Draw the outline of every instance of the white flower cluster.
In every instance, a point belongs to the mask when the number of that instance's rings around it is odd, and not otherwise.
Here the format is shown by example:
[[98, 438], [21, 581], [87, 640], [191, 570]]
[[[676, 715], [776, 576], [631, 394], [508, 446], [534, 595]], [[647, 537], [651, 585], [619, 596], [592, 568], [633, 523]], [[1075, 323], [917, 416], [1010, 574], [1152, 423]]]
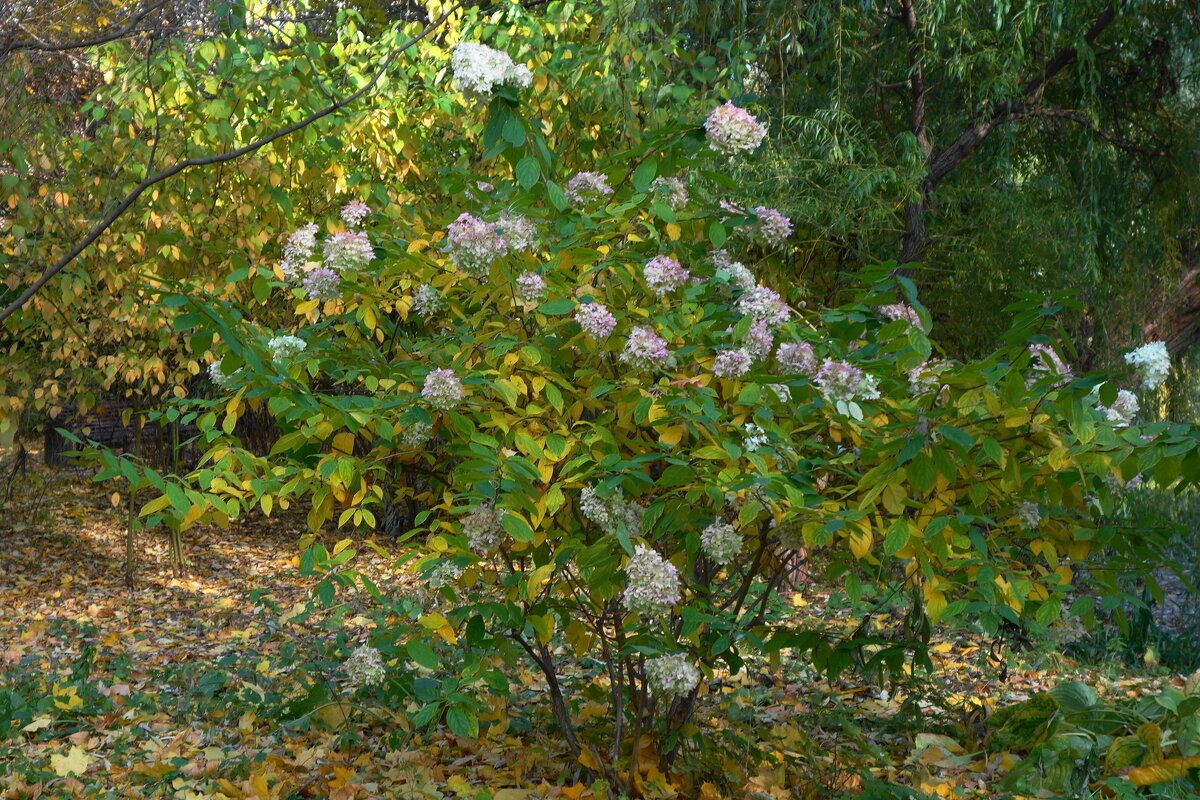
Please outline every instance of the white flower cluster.
[[623, 595], [624, 606], [630, 611], [648, 617], [663, 614], [681, 600], [678, 569], [654, 550], [643, 545], [637, 545], [626, 569], [628, 582]]
[[586, 334], [593, 339], [605, 339], [612, 331], [616, 325], [615, 317], [608, 310], [604, 304], [593, 302], [581, 304], [575, 314], [575, 319]]
[[910, 394], [917, 396], [936, 389], [940, 384], [940, 373], [951, 366], [950, 362], [943, 360], [933, 360], [920, 363], [907, 373]]
[[435, 369], [426, 374], [421, 394], [434, 408], [445, 410], [453, 407], [463, 400], [465, 394], [465, 390], [461, 381], [451, 369]]
[[743, 444], [743, 449], [747, 451], [753, 451], [765, 446], [769, 443], [769, 436], [765, 430], [756, 424], [752, 423], [745, 423], [744, 428], [745, 434]]
[[758, 285], [749, 290], [745, 291], [736, 303], [736, 309], [739, 313], [753, 317], [762, 321], [773, 328], [783, 325], [790, 319], [791, 311], [778, 293], [766, 286]]
[[370, 207], [361, 201], [356, 199], [343, 206], [340, 213], [343, 220], [347, 226], [353, 228], [358, 226], [370, 213]]
[[420, 316], [427, 318], [437, 313], [445, 307], [445, 303], [438, 291], [430, 286], [426, 285], [420, 285], [413, 294], [410, 308]]
[[719, 378], [735, 378], [747, 373], [753, 361], [752, 355], [744, 347], [720, 352], [715, 358], [712, 369], [713, 373]]
[[792, 372], [808, 375], [814, 375], [818, 369], [818, 361], [811, 345], [806, 342], [786, 342], [780, 344], [776, 352], [776, 360], [781, 367]]
[[439, 564], [425, 576], [426, 583], [430, 589], [435, 591], [447, 586], [454, 584], [461, 576], [463, 572], [463, 568], [449, 562], [444, 561]]
[[517, 295], [523, 304], [530, 306], [538, 304], [545, 296], [547, 287], [544, 279], [539, 275], [530, 271], [525, 271], [514, 280], [517, 285]]
[[666, 696], [683, 696], [694, 690], [699, 683], [701, 676], [699, 670], [681, 653], [654, 658], [647, 660], [645, 668], [647, 680], [650, 686], [656, 693]]
[[728, 101], [711, 111], [704, 124], [710, 148], [722, 154], [732, 156], [740, 152], [755, 150], [766, 136], [766, 128], [752, 115]]
[[740, 553], [742, 549], [742, 539], [731, 524], [718, 518], [701, 532], [701, 546], [704, 553], [715, 562], [721, 565], [726, 565], [733, 561]]
[[1164, 342], [1157, 341], [1143, 345], [1125, 355], [1125, 361], [1140, 370], [1144, 388], [1153, 391], [1165, 381], [1169, 373], [1170, 367], [1170, 357]]
[[503, 212], [498, 216], [496, 221], [493, 225], [494, 230], [503, 237], [510, 253], [527, 252], [533, 250], [538, 242], [538, 231], [535, 223], [523, 216], [509, 212]]
[[432, 436], [433, 429], [431, 424], [427, 422], [415, 422], [404, 428], [400, 436], [400, 442], [407, 450], [414, 450], [422, 448], [429, 440]]
[[658, 177], [651, 184], [651, 188], [663, 195], [666, 203], [672, 210], [679, 210], [686, 206], [689, 199], [685, 182], [680, 177]]
[[1041, 511], [1037, 503], [1032, 501], [1023, 501], [1016, 509], [1016, 515], [1022, 527], [1027, 530], [1036, 530], [1042, 519]]
[[289, 236], [284, 246], [284, 256], [279, 268], [287, 280], [296, 281], [301, 279], [305, 270], [305, 264], [309, 261], [314, 259], [314, 252], [317, 246], [316, 235], [318, 231], [318, 225], [310, 223], [299, 228]]
[[585, 203], [590, 199], [603, 197], [613, 194], [614, 191], [603, 174], [592, 171], [583, 171], [576, 174], [569, 180], [564, 194], [569, 201], [575, 204]]
[[593, 487], [586, 487], [581, 491], [580, 509], [585, 517], [606, 533], [614, 534], [622, 525], [631, 536], [641, 535], [641, 522], [645, 509], [637, 503], [624, 497], [623, 493], [619, 488], [608, 498], [600, 497]]
[[1118, 392], [1111, 406], [1097, 405], [1097, 409], [1106, 415], [1107, 420], [1120, 428], [1131, 424], [1134, 417], [1141, 408], [1137, 397], [1133, 392], [1123, 389]]
[[502, 522], [506, 512], [485, 505], [480, 505], [462, 518], [462, 529], [470, 548], [474, 552], [482, 554], [492, 551], [498, 544], [503, 531]]
[[530, 86], [531, 74], [527, 67], [515, 64], [508, 54], [479, 43], [460, 42], [455, 45], [451, 58], [452, 71], [462, 90], [467, 93], [482, 96], [491, 94], [496, 86], [508, 84], [522, 88]]
[[377, 649], [369, 645], [361, 645], [353, 651], [344, 663], [344, 667], [349, 685], [363, 687], [380, 685], [386, 677], [386, 671], [381, 654]]
[[643, 268], [643, 274], [647, 285], [656, 296], [661, 298], [686, 284], [691, 277], [690, 273], [676, 258], [666, 255], [658, 255], [648, 261]]
[[281, 361], [290, 358], [306, 349], [306, 342], [302, 339], [298, 337], [290, 335], [275, 337], [268, 341], [268, 348], [271, 352], [273, 361]]
[[231, 374], [226, 374], [222, 369], [222, 361], [218, 360], [213, 362], [208, 365], [208, 373], [211, 380], [216, 384], [222, 388], [229, 388], [232, 377], [242, 370], [240, 369]]

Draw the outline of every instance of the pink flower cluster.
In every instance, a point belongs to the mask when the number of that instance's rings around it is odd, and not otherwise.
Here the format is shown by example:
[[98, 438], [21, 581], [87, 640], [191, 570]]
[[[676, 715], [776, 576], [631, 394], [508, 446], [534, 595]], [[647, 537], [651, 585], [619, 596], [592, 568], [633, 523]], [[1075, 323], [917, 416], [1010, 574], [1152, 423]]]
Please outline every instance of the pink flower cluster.
[[326, 301], [336, 299], [341, 296], [339, 274], [333, 270], [325, 267], [316, 267], [305, 274], [302, 279], [302, 285], [310, 299]]
[[447, 227], [447, 237], [450, 259], [463, 273], [475, 277], [485, 277], [493, 261], [507, 254], [508, 244], [504, 236], [499, 233], [494, 225], [465, 212]]
[[517, 277], [515, 281], [517, 285], [517, 294], [521, 301], [527, 305], [535, 305], [544, 299], [547, 289], [545, 281], [540, 275], [526, 270]]
[[640, 326], [632, 330], [618, 359], [636, 369], [650, 370], [669, 366], [674, 363], [674, 359], [667, 346], [666, 342], [654, 332], [651, 328]]
[[765, 286], [759, 285], [743, 293], [736, 303], [736, 309], [741, 313], [762, 321], [771, 328], [776, 328], [784, 324], [790, 319], [791, 311], [776, 291]]
[[469, 548], [475, 553], [482, 554], [492, 551], [498, 545], [502, 531], [502, 522], [505, 512], [493, 508], [487, 505], [480, 505], [463, 517], [461, 522], [464, 535], [467, 539]]
[[637, 545], [626, 569], [628, 583], [623, 594], [624, 605], [630, 611], [647, 617], [664, 614], [681, 599], [678, 569], [654, 550], [643, 545]]
[[666, 203], [672, 210], [680, 210], [686, 206], [689, 198], [685, 182], [680, 177], [660, 177], [655, 179], [651, 185], [653, 189], [663, 195]]
[[712, 369], [713, 373], [719, 378], [736, 378], [746, 373], [754, 361], [749, 352], [743, 348], [721, 351], [715, 358]]
[[1030, 387], [1045, 377], [1057, 377], [1061, 379], [1055, 385], [1069, 382], [1073, 376], [1070, 368], [1053, 348], [1044, 344], [1029, 344], [1028, 351], [1032, 359], [1031, 372], [1025, 383]]
[[650, 260], [644, 267], [643, 273], [648, 287], [660, 298], [680, 287], [687, 283], [691, 276], [690, 272], [674, 257], [666, 255], [658, 255]]
[[813, 379], [828, 402], [851, 401], [859, 393], [864, 381], [864, 372], [848, 363], [827, 358], [817, 372]]
[[904, 320], [914, 327], [921, 328], [921, 321], [918, 312], [910, 306], [904, 303], [896, 303], [878, 307], [876, 310], [880, 315], [891, 321]]
[[576, 174], [569, 180], [565, 192], [566, 197], [571, 203], [582, 204], [591, 199], [611, 195], [614, 191], [603, 174], [590, 171], [584, 171]]
[[711, 111], [704, 124], [710, 148], [724, 155], [732, 156], [742, 151], [752, 151], [760, 145], [766, 134], [766, 129], [752, 114], [728, 102]]
[[612, 332], [616, 325], [616, 321], [614, 317], [608, 310], [604, 304], [594, 302], [581, 304], [575, 314], [575, 319], [587, 335], [594, 339], [604, 339]]
[[811, 376], [817, 372], [818, 364], [812, 346], [806, 342], [786, 342], [780, 344], [776, 352], [777, 363], [783, 368], [789, 371]]
[[944, 360], [925, 361], [908, 371], [909, 393], [915, 396], [937, 389], [940, 383], [940, 373], [950, 366], [950, 362]]
[[376, 256], [365, 231], [340, 231], [329, 236], [324, 243], [324, 259], [326, 267], [340, 273], [345, 270], [352, 270], [364, 268]]
[[1111, 406], [1097, 405], [1097, 409], [1105, 414], [1107, 420], [1119, 427], [1129, 426], [1140, 409], [1140, 404], [1136, 395], [1131, 391], [1122, 389], [1118, 391], [1116, 398]]
[[748, 233], [752, 239], [768, 246], [782, 246], [791, 234], [793, 229], [791, 221], [778, 210], [759, 205], [754, 209], [758, 220]]
[[774, 335], [771, 327], [765, 320], [754, 318], [743, 340], [742, 345], [754, 361], [762, 360], [770, 354], [774, 344]]
[[463, 384], [452, 369], [436, 369], [429, 372], [425, 378], [421, 394], [435, 409], [449, 409], [461, 402], [465, 395]]
[[504, 239], [508, 253], [527, 252], [533, 250], [537, 243], [538, 235], [536, 225], [526, 217], [508, 212], [500, 213], [493, 226], [496, 232]]
[[370, 213], [371, 209], [366, 204], [356, 198], [341, 208], [340, 215], [347, 226], [352, 228], [357, 227]]

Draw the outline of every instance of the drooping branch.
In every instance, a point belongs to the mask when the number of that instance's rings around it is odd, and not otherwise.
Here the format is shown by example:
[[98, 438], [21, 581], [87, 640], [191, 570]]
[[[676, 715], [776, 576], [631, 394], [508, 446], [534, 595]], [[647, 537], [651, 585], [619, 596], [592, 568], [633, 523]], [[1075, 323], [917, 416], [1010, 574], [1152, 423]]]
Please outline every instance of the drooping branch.
[[[919, 186], [919, 196], [910, 215], [906, 208], [906, 230], [899, 262], [903, 264], [917, 260], [929, 242], [925, 218], [931, 196], [941, 181], [980, 146], [996, 128], [1030, 113], [1036, 106], [1048, 84], [1079, 57], [1076, 47], [1065, 47], [1056, 52], [1039, 72], [1027, 82], [1018, 98], [1000, 104], [992, 114], [965, 129], [946, 147], [927, 158], [925, 174]], [[1115, 4], [1108, 4], [1083, 36], [1083, 42], [1090, 46], [1116, 18]]]
[[126, 195], [112, 208], [66, 253], [47, 269], [24, 291], [0, 312], [0, 323], [18, 310], [56, 275], [102, 235], [148, 189], [192, 167], [219, 164], [237, 159], [300, 130], [344, 108], [373, 89], [399, 55], [429, 36], [465, 4], [463, 0], [451, 7], [403, 45], [392, 50], [365, 84], [357, 90], [298, 121], [236, 149], [207, 156], [188, 158], [147, 177]]

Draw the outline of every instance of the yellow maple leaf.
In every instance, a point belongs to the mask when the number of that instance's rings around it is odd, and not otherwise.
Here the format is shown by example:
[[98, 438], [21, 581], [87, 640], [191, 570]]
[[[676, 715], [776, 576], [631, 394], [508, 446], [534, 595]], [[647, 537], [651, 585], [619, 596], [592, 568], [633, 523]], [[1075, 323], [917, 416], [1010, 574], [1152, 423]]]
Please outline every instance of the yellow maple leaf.
[[66, 777], [73, 774], [81, 775], [87, 770], [92, 758], [80, 747], [74, 746], [64, 755], [55, 754], [51, 756], [51, 767], [58, 777]]

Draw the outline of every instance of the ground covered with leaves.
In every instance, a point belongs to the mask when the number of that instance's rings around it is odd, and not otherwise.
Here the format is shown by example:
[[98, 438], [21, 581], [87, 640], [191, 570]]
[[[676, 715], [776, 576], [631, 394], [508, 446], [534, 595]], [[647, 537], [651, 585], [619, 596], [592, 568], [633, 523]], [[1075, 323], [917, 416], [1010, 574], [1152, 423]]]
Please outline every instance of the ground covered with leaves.
[[[137, 577], [133, 590], [123, 584], [125, 521], [122, 501], [78, 470], [43, 468], [32, 459], [27, 474], [18, 476], [0, 522], [0, 764], [0, 798], [72, 797], [283, 798], [587, 798], [607, 796], [585, 765], [570, 761], [545, 714], [545, 686], [537, 672], [507, 673], [508, 696], [494, 698], [477, 738], [461, 737], [450, 719], [413, 724], [424, 706], [419, 698], [392, 708], [348, 685], [341, 664], [379, 621], [370, 595], [343, 590], [331, 606], [313, 597], [317, 578], [300, 573], [297, 544], [304, 530], [303, 514], [246, 517], [228, 530], [199, 527], [186, 532], [187, 574], [173, 574], [163, 533], [142, 533], [137, 540]], [[1163, 786], [1163, 777], [1187, 778], [1188, 760], [1163, 768], [1181, 773], [1137, 780], [1139, 764], [1165, 763], [1149, 724], [1178, 738], [1189, 730], [1179, 700], [1200, 693], [1194, 679], [1159, 669], [1087, 668], [1047, 646], [1020, 649], [975, 633], [943, 633], [931, 649], [935, 671], [896, 681], [873, 681], [849, 672], [831, 683], [794, 659], [715, 676], [702, 693], [698, 726], [710, 740], [681, 761], [688, 770], [662, 775], [648, 752], [640, 784], [644, 796], [667, 798], [950, 797], [1057, 796], [1029, 789], [1028, 774], [1067, 770], [1063, 780], [1124, 797], [1137, 785]], [[1060, 715], [1122, 701], [1143, 709], [1128, 764], [1111, 762], [1120, 747], [1107, 743], [1104, 763], [1057, 765], [1041, 749], [1031, 770], [1031, 743], [1047, 734], [996, 723], [996, 712], [1056, 686]], [[858, 626], [864, 611], [828, 588], [809, 582], [780, 607], [779, 615], [798, 624]], [[391, 559], [391, 542], [360, 548], [357, 566], [386, 593], [423, 594], [415, 579]], [[1145, 715], [1141, 702], [1174, 712], [1174, 727]], [[1025, 780], [1010, 793], [1003, 782], [1024, 762]], [[884, 629], [892, 620], [882, 611], [876, 621]]]

